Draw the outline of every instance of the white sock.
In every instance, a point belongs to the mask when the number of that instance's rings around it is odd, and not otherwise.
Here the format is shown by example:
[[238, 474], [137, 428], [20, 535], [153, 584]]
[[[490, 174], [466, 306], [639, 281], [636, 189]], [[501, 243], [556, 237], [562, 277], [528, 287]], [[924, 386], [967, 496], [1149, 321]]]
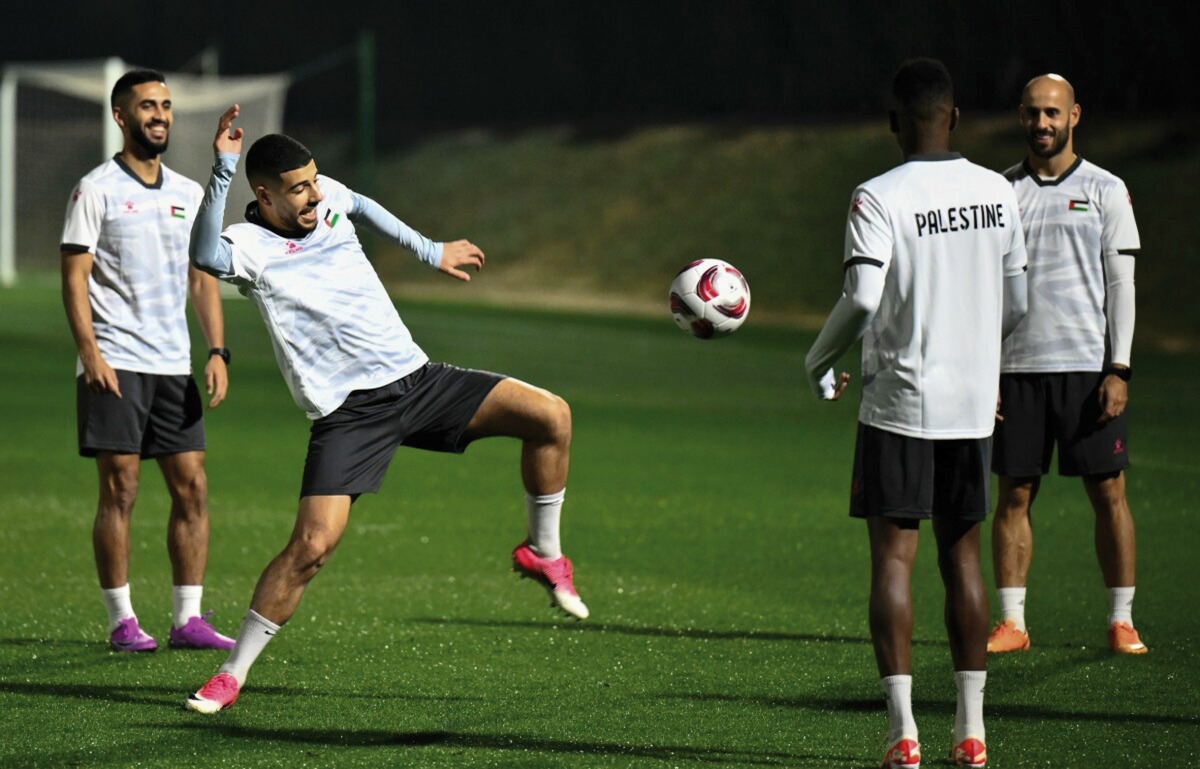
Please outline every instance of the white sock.
[[130, 587], [128, 583], [120, 587], [108, 589], [100, 588], [108, 616], [109, 632], [115, 630], [120, 621], [135, 616], [132, 608], [130, 596]]
[[1132, 603], [1134, 598], [1135, 586], [1109, 588], [1110, 610], [1108, 621], [1109, 626], [1117, 622], [1123, 622], [1133, 626], [1132, 617]]
[[219, 668], [218, 673], [229, 673], [236, 678], [240, 687], [244, 685], [249, 669], [274, 635], [281, 628], [253, 610], [248, 611], [237, 636], [235, 646], [226, 662]]
[[534, 495], [526, 494], [527, 518], [530, 547], [541, 558], [556, 559], [562, 556], [560, 540], [560, 522], [561, 510], [565, 496], [565, 488], [558, 493], [546, 495]]
[[173, 621], [175, 628], [182, 628], [192, 616], [200, 616], [203, 585], [174, 585], [172, 593]]
[[957, 691], [957, 702], [953, 738], [955, 745], [970, 736], [985, 742], [985, 733], [983, 719], [983, 702], [987, 671], [956, 671], [955, 676]]
[[1003, 619], [1012, 621], [1020, 631], [1027, 632], [1024, 615], [1026, 591], [1026, 587], [1008, 587], [1006, 588], [998, 588], [997, 592], [1000, 603]]
[[880, 679], [885, 694], [889, 719], [889, 729], [887, 739], [889, 745], [901, 737], [917, 738], [918, 732], [913, 715], [911, 701], [912, 675], [892, 675]]

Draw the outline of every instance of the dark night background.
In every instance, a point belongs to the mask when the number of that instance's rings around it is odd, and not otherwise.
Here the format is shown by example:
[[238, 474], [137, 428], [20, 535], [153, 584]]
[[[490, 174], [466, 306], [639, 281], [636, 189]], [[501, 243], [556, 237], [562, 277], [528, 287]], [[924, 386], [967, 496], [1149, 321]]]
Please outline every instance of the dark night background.
[[[526, 125], [554, 122], [628, 124], [677, 120], [818, 120], [830, 117], [879, 114], [890, 74], [901, 59], [917, 54], [942, 57], [955, 76], [963, 109], [989, 111], [1014, 107], [1021, 86], [1032, 74], [1056, 70], [1075, 82], [1080, 100], [1092, 114], [1191, 116], [1200, 104], [1200, 91], [1185, 84], [1196, 68], [1194, 24], [1184, 22], [1184, 5], [1137, 2], [848, 3], [712, 0], [583, 3], [462, 0], [334, 3], [88, 2], [69, 0], [29, 7], [9, 16], [0, 34], [0, 60], [23, 61], [122, 56], [126, 61], [173, 70], [195, 67], [195, 56], [208, 45], [218, 49], [221, 74], [299, 71], [351, 47], [364, 28], [376, 32], [380, 141], [464, 125]], [[354, 61], [349, 60], [303, 80], [288, 93], [288, 120], [336, 122], [354, 110]]]

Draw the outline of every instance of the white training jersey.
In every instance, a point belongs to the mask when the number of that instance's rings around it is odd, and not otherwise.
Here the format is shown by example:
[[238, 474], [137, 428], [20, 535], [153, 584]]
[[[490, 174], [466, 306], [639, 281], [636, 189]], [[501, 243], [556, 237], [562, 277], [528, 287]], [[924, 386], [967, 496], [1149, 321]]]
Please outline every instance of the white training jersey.
[[1060, 178], [1043, 180], [1024, 162], [1004, 172], [1017, 194], [1029, 258], [1027, 315], [1003, 344], [1003, 372], [1051, 372], [1102, 371], [1105, 361], [1107, 329], [1104, 258], [1116, 253], [1136, 254], [1141, 245], [1129, 194], [1122, 180], [1080, 157]]
[[883, 430], [923, 439], [983, 438], [992, 435], [999, 373], [1004, 276], [1019, 275], [1027, 262], [1014, 192], [1003, 176], [969, 162], [956, 153], [915, 156], [898, 167], [859, 186], [853, 196], [846, 229], [845, 265], [874, 264], [885, 270], [884, 294], [863, 340], [863, 392], [859, 421]]
[[378, 275], [366, 257], [347, 212], [352, 209], [351, 191], [335, 180], [319, 175], [316, 180], [324, 198], [317, 208], [318, 226], [304, 238], [289, 239], [257, 223], [238, 223], [227, 228], [221, 236], [232, 245], [232, 276], [225, 279], [234, 284], [256, 304], [268, 329], [278, 364], [296, 403], [315, 421], [337, 409], [352, 391], [384, 386], [413, 372], [429, 361], [401, 320]]
[[[61, 250], [93, 253], [93, 265], [87, 285], [97, 346], [106, 362], [115, 369], [163, 375], [185, 375], [191, 372], [190, 343], [185, 311], [188, 288], [188, 245], [191, 227], [203, 195], [200, 185], [161, 164], [158, 182], [148, 186], [116, 156], [82, 177], [68, 201]], [[77, 375], [83, 372], [82, 364], [77, 362]]]

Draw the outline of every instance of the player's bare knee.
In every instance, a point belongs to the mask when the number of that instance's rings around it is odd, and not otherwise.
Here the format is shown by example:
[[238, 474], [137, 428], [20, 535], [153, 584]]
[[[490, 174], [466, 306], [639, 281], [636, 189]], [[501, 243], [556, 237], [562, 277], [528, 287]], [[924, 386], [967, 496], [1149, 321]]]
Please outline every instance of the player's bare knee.
[[562, 398], [552, 393], [546, 393], [549, 401], [544, 420], [548, 440], [556, 445], [569, 446], [572, 438], [572, 419], [569, 404]]
[[1093, 476], [1086, 479], [1085, 484], [1087, 492], [1098, 515], [1105, 514], [1112, 516], [1123, 514], [1127, 508], [1123, 478], [1120, 474], [1108, 476]]
[[177, 515], [192, 518], [204, 517], [207, 513], [206, 501], [207, 495], [207, 480], [205, 472], [201, 471], [192, 476], [174, 484], [170, 492], [176, 504], [173, 508], [173, 513]]
[[139, 472], [135, 468], [111, 471], [101, 480], [101, 508], [104, 512], [128, 515], [131, 511], [138, 494], [139, 484]]
[[1027, 516], [1036, 494], [1037, 484], [1032, 481], [1021, 482], [1017, 481], [1010, 481], [1001, 489], [1000, 502], [997, 509], [997, 515], [1016, 516]]
[[311, 579], [327, 562], [331, 556], [336, 546], [336, 542], [323, 534], [318, 533], [299, 536], [292, 541], [289, 546], [294, 569], [307, 579]]

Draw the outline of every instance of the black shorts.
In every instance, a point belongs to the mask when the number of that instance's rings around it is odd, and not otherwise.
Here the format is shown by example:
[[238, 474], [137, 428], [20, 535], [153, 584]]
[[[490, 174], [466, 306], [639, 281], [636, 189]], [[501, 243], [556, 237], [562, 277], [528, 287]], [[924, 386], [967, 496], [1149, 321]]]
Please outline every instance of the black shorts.
[[985, 518], [990, 507], [990, 477], [989, 468], [991, 438], [959, 439], [924, 439], [905, 436], [859, 423], [856, 444], [851, 493], [850, 515], [857, 518], [884, 517], [916, 521], [933, 518], [978, 521]]
[[1099, 424], [1100, 410], [1097, 391], [1104, 376], [1103, 372], [1068, 372], [1064, 373], [1026, 373], [1002, 374], [1000, 380], [1001, 414], [1005, 419], [997, 422], [992, 470], [1000, 475], [1020, 478], [1041, 476], [1049, 472], [1054, 445], [1058, 446], [1058, 470], [1062, 476], [1081, 476], [1110, 474], [1126, 469], [1130, 464], [1125, 413], [1106, 423]]
[[205, 438], [202, 403], [197, 385], [191, 375], [161, 375], [115, 370], [122, 398], [110, 392], [96, 392], [87, 387], [82, 376], [77, 377], [77, 425], [80, 456], [94, 457], [103, 452], [134, 454], [147, 458], [205, 449]]
[[505, 376], [486, 371], [463, 369], [445, 363], [429, 363], [411, 374], [383, 387], [352, 392], [338, 409], [312, 425], [300, 496], [329, 495], [356, 495], [378, 491], [393, 455], [399, 444], [434, 451], [462, 453], [470, 441], [464, 441], [464, 432], [485, 398]]

